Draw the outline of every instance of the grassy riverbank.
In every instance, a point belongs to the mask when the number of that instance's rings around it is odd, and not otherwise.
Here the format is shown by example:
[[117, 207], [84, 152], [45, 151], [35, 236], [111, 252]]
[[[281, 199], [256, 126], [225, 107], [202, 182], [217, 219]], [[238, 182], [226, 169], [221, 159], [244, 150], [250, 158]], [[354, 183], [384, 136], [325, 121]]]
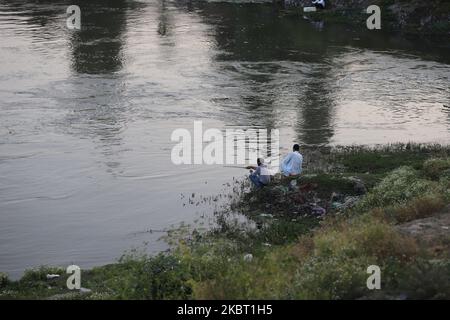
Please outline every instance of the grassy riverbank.
[[[370, 15], [366, 13], [366, 9], [371, 5], [378, 5], [381, 9], [382, 29], [386, 30], [402, 32], [406, 34], [423, 35], [450, 35], [450, 2], [443, 0], [420, 1], [412, 0], [358, 0], [354, 1], [342, 0], [328, 1], [327, 10], [320, 10], [314, 13], [307, 13], [304, 15], [314, 20], [321, 20], [348, 24], [365, 28], [366, 24], [366, 20]], [[292, 4], [287, 6], [294, 11], [301, 10], [305, 6], [311, 6], [311, 1], [307, 0], [294, 0], [286, 2]], [[295, 9], [296, 5], [301, 8]]]
[[384, 31], [399, 32], [409, 35], [438, 36], [436, 40], [450, 34], [450, 3], [445, 0], [431, 0], [427, 1], [413, 0], [334, 0], [326, 1], [326, 9], [315, 12], [303, 13], [303, 7], [312, 7], [312, 0], [306, 0], [204, 0], [207, 2], [225, 2], [237, 4], [274, 3], [284, 6], [286, 15], [299, 15], [314, 20], [345, 24], [357, 28], [366, 29], [366, 20], [370, 15], [366, 11], [369, 6], [376, 5], [380, 7], [381, 13], [382, 28]]
[[[208, 231], [201, 231], [192, 227], [185, 227], [169, 232], [168, 239], [173, 245], [173, 251], [152, 257], [136, 252], [129, 252], [118, 263], [82, 271], [82, 286], [92, 291], [74, 292], [67, 290], [65, 269], [43, 267], [27, 271], [20, 281], [10, 281], [4, 276], [0, 278], [0, 299], [205, 299], [267, 298], [284, 299], [450, 299], [450, 206], [450, 148], [431, 145], [394, 145], [373, 149], [358, 147], [306, 150], [306, 173], [298, 179], [277, 179], [268, 187], [258, 191], [249, 191], [246, 182], [235, 181], [227, 205], [215, 213], [215, 227]], [[370, 264], [381, 267], [381, 290], [367, 290], [367, 268]], [[47, 274], [60, 274], [59, 279], [47, 280]]]

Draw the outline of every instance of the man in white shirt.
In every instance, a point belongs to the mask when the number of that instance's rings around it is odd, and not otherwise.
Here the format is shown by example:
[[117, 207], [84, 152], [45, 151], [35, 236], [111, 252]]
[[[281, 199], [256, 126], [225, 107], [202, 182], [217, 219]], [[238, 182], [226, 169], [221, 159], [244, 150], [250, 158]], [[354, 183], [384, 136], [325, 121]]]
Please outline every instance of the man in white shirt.
[[313, 0], [312, 3], [313, 4], [317, 7], [323, 9], [325, 8], [325, 0]]
[[284, 176], [288, 176], [297, 175], [301, 174], [302, 170], [303, 156], [299, 153], [300, 147], [297, 143], [293, 147], [293, 151], [288, 154], [283, 160], [280, 167], [281, 167], [281, 172]]

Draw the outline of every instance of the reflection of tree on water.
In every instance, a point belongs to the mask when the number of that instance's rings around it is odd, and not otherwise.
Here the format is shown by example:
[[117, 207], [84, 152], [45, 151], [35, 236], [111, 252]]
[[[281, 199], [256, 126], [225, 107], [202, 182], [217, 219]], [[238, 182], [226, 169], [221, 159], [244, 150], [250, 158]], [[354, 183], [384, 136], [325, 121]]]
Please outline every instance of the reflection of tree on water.
[[[251, 6], [233, 6], [218, 4], [198, 5], [202, 10], [198, 12], [208, 24], [217, 24], [214, 37], [221, 52], [216, 58], [220, 63], [221, 72], [232, 76], [239, 89], [234, 91], [238, 94], [239, 108], [245, 108], [244, 116], [234, 120], [241, 126], [244, 122], [249, 126], [262, 126], [269, 129], [277, 127], [281, 123], [291, 123], [292, 117], [298, 118], [294, 127], [301, 143], [310, 144], [327, 144], [333, 134], [332, 124], [333, 104], [331, 91], [335, 88], [327, 84], [330, 68], [325, 65], [331, 57], [327, 42], [333, 35], [297, 18], [280, 17], [280, 12], [274, 7], [259, 7], [257, 11]], [[232, 95], [231, 99], [237, 99]]]
[[127, 1], [123, 0], [102, 0], [98, 1], [75, 1], [75, 4], [80, 6], [82, 16], [81, 20], [82, 26], [81, 30], [77, 32], [73, 32], [71, 38], [72, 66], [73, 70], [79, 73], [97, 74], [102, 73], [109, 73], [119, 71], [122, 67], [123, 62], [122, 49], [124, 41], [123, 37], [126, 27]]
[[159, 8], [159, 16], [158, 29], [158, 33], [160, 36], [164, 36], [167, 34], [168, 30], [169, 21], [169, 17], [167, 13], [167, 9], [166, 2], [165, 0], [161, 0]]
[[125, 89], [125, 85], [123, 81], [123, 75], [119, 72], [123, 66], [123, 56], [124, 36], [126, 29], [127, 11], [129, 7], [128, 1], [124, 0], [75, 1], [82, 11], [81, 30], [70, 33], [72, 64], [73, 76], [70, 80], [73, 98], [70, 102], [70, 107], [74, 110], [66, 116], [66, 120], [70, 125], [70, 132], [77, 135], [86, 136], [96, 140], [101, 145], [101, 149], [106, 158], [105, 163], [111, 170], [119, 165], [119, 160], [117, 148], [122, 142], [122, 133], [126, 125], [127, 100], [123, 96]]
[[161, 59], [163, 60], [170, 59], [174, 53], [173, 51], [175, 47], [175, 38], [174, 33], [172, 29], [174, 28], [173, 13], [167, 5], [167, 0], [159, 0], [156, 6], [157, 18], [158, 25], [157, 26], [157, 32], [159, 36], [160, 51], [162, 55]]
[[[125, 89], [123, 75], [119, 72], [123, 66], [123, 50], [128, 12], [141, 5], [131, 0], [62, 0], [58, 1], [36, 0], [32, 2], [13, 0], [1, 3], [3, 9], [25, 18], [26, 24], [32, 27], [25, 30], [31, 34], [31, 41], [44, 45], [51, 42], [52, 50], [67, 50], [72, 75], [64, 79], [55, 79], [51, 86], [40, 89], [49, 91], [49, 96], [54, 99], [59, 107], [67, 110], [66, 115], [61, 119], [57, 119], [52, 122], [56, 125], [58, 131], [84, 138], [88, 138], [96, 143], [105, 157], [104, 163], [110, 168], [118, 165], [118, 147], [122, 142], [122, 133], [126, 125], [127, 119], [126, 113], [129, 109], [129, 100], [124, 97]], [[71, 31], [66, 27], [67, 9], [70, 5], [78, 5], [81, 9], [81, 31]], [[62, 42], [55, 41], [66, 37], [68, 47], [61, 46]], [[56, 69], [65, 67], [48, 63], [51, 67]]]
[[3, 0], [0, 2], [1, 10], [7, 14], [10, 10], [16, 16], [23, 17], [26, 24], [34, 27], [32, 28], [27, 28], [27, 32], [31, 34], [34, 40], [38, 42], [47, 40], [53, 36], [65, 26], [65, 24], [59, 23], [57, 18], [63, 13], [64, 13], [68, 5], [65, 5], [66, 1], [63, 1], [56, 3], [50, 0], [36, 0], [32, 2], [20, 0]]
[[334, 133], [333, 122], [334, 101], [332, 95], [332, 85], [329, 80], [331, 67], [319, 67], [319, 70], [313, 72], [305, 85], [306, 88], [299, 102], [301, 104], [299, 107], [296, 130], [298, 135], [299, 140], [302, 144], [311, 145], [320, 145], [329, 143]]
[[449, 99], [447, 103], [443, 104], [442, 109], [447, 115], [447, 122], [449, 126], [448, 127], [449, 132], [450, 130], [450, 97], [449, 95]]

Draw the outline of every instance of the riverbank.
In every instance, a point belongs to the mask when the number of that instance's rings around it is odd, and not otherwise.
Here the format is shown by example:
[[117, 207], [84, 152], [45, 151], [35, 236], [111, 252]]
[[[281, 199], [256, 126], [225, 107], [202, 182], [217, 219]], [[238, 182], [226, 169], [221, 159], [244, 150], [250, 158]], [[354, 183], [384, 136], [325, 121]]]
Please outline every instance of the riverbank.
[[[330, 2], [330, 8], [317, 13], [313, 13], [313, 18], [320, 18], [349, 23], [349, 24], [365, 26], [365, 22], [369, 15], [365, 10], [371, 5], [378, 5], [381, 9], [382, 29], [390, 31], [399, 31], [406, 34], [421, 35], [432, 35], [441, 36], [450, 34], [450, 5], [448, 2], [439, 0], [425, 1], [380, 0], [376, 1], [362, 0], [354, 1], [336, 0]], [[298, 1], [304, 5], [308, 5], [309, 1]]]
[[[328, 22], [348, 24], [354, 27], [366, 28], [366, 21], [369, 16], [366, 11], [370, 5], [378, 5], [381, 10], [382, 29], [394, 32], [401, 32], [405, 34], [429, 36], [446, 36], [450, 35], [450, 2], [442, 0], [421, 1], [417, 0], [408, 1], [402, 0], [337, 0], [327, 1], [326, 9], [315, 12], [311, 12], [303, 13], [303, 7], [312, 7], [311, 0], [287, 0], [283, 1], [257, 0], [230, 0], [224, 2], [239, 3], [264, 3], [273, 2], [280, 3], [287, 9], [287, 13], [299, 14], [309, 19]], [[219, 2], [212, 0], [211, 2]]]
[[[304, 150], [306, 161], [305, 175], [295, 179], [283, 179], [279, 177], [268, 187], [258, 191], [250, 190], [247, 181], [236, 181], [231, 185], [228, 204], [214, 213], [214, 228], [204, 230], [199, 226], [184, 226], [170, 232], [166, 239], [173, 246], [171, 251], [151, 257], [136, 251], [128, 252], [117, 263], [82, 271], [81, 285], [89, 290], [69, 291], [66, 287], [67, 276], [62, 268], [44, 267], [27, 271], [19, 281], [9, 281], [5, 275], [0, 278], [0, 299], [9, 299], [267, 299], [450, 299], [450, 243], [450, 148], [436, 145], [412, 145], [408, 144], [369, 148], [361, 147], [331, 148]], [[369, 290], [366, 285], [367, 267], [375, 264], [381, 269], [381, 290]], [[60, 276], [47, 280], [47, 274], [56, 274]]]

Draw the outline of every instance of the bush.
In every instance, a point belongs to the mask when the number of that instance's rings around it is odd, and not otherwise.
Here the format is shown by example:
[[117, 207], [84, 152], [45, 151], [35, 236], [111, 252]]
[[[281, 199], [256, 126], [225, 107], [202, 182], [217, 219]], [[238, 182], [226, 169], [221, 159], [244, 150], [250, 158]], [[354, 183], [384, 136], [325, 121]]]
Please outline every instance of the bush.
[[292, 256], [288, 255], [285, 248], [276, 248], [276, 249], [258, 257], [254, 257], [252, 261], [246, 261], [241, 257], [237, 259], [230, 259], [221, 264], [220, 268], [215, 267], [215, 272], [211, 274], [209, 279], [193, 282], [193, 298], [198, 299], [285, 299], [288, 295], [288, 289], [291, 283], [292, 277], [295, 271], [295, 260]]
[[271, 222], [260, 230], [259, 232], [255, 233], [252, 239], [256, 244], [268, 243], [272, 245], [281, 245], [294, 242], [296, 240], [301, 236], [310, 232], [311, 230], [319, 225], [318, 219], [314, 217], [301, 217], [294, 221], [290, 219], [282, 219], [276, 220]]
[[412, 198], [425, 195], [432, 193], [439, 193], [439, 184], [425, 179], [420, 179], [418, 172], [410, 167], [401, 167], [391, 172], [387, 177], [386, 177], [366, 195], [360, 203], [356, 206], [355, 210], [362, 212], [378, 207], [383, 207], [392, 205], [405, 203]]
[[436, 180], [443, 175], [445, 175], [450, 176], [450, 159], [448, 158], [443, 159], [437, 158], [433, 158], [435, 159], [429, 159], [424, 162], [423, 166], [423, 170], [426, 175], [432, 179]]
[[9, 280], [7, 274], [6, 274], [2, 272], [0, 272], [0, 289], [6, 286], [9, 282]]
[[366, 271], [368, 266], [373, 264], [369, 258], [363, 256], [356, 258], [349, 258], [341, 256], [335, 256], [333, 257], [314, 257], [308, 260], [298, 271], [294, 279], [290, 292], [290, 297], [296, 299], [353, 299], [362, 296], [367, 290], [366, 283], [367, 275]]
[[113, 265], [98, 268], [94, 268], [86, 278], [88, 278], [86, 285], [98, 292], [102, 292], [106, 296], [117, 299], [187, 299], [191, 293], [191, 289], [187, 281], [189, 277], [186, 266], [179, 261], [176, 257], [169, 255], [162, 254], [152, 257], [146, 255], [136, 254], [129, 254], [122, 257], [118, 263]]
[[[57, 274], [61, 276], [65, 274], [65, 270], [63, 268], [57, 267], [42, 266], [40, 267], [26, 270], [23, 276], [17, 283], [13, 283], [13, 286], [18, 288], [21, 293], [29, 298], [34, 298], [39, 297], [45, 295], [45, 296], [55, 294], [61, 290], [61, 287], [66, 287], [62, 277], [61, 277], [50, 282], [47, 278], [47, 274]], [[51, 287], [51, 290], [48, 288]]]
[[24, 274], [20, 280], [21, 283], [33, 283], [46, 282], [47, 280], [47, 274], [56, 274], [63, 275], [66, 271], [62, 268], [58, 267], [40, 266], [41, 267], [37, 268], [26, 270]]
[[[367, 296], [371, 294], [366, 287], [366, 282], [368, 275], [366, 271], [368, 266], [374, 264], [385, 270], [394, 270], [390, 267], [393, 260], [401, 272], [401, 267], [413, 262], [419, 252], [417, 244], [412, 238], [401, 235], [390, 224], [367, 214], [348, 221], [334, 221], [328, 224], [310, 240], [304, 244], [305, 238], [301, 242], [294, 246], [293, 252], [305, 256], [299, 268], [290, 292], [291, 298], [302, 299], [353, 299]], [[393, 278], [398, 276], [394, 271]]]
[[385, 215], [393, 220], [398, 223], [403, 223], [418, 219], [425, 218], [431, 216], [435, 213], [441, 210], [445, 207], [446, 203], [441, 195], [430, 194], [415, 198], [403, 205], [396, 205], [389, 208], [385, 209]]
[[403, 269], [403, 273], [399, 274], [398, 287], [397, 291], [404, 293], [408, 299], [450, 299], [450, 260], [433, 260], [429, 261], [421, 259]]
[[323, 257], [344, 256], [350, 258], [365, 256], [374, 258], [380, 263], [388, 259], [393, 256], [409, 259], [415, 256], [418, 250], [416, 243], [412, 238], [406, 237], [398, 233], [393, 227], [386, 223], [368, 215], [365, 215], [351, 222], [345, 223], [338, 229], [330, 230], [325, 229], [315, 236], [314, 243], [316, 256]]

